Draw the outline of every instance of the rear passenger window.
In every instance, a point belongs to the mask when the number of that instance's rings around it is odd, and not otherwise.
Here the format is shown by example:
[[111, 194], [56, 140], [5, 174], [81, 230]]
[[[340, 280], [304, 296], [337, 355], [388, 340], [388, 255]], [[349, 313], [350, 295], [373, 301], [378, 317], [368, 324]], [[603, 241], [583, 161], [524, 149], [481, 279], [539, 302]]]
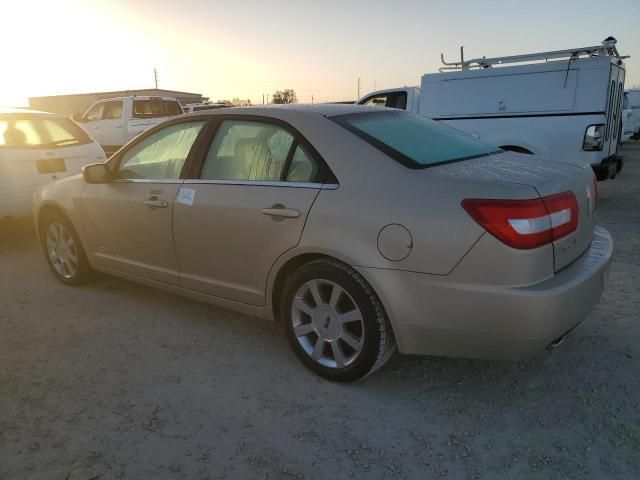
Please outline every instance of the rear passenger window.
[[186, 159], [197, 137], [205, 122], [200, 121], [170, 125], [156, 132], [136, 144], [123, 154], [120, 162], [119, 177], [123, 179], [179, 179]]
[[213, 141], [202, 170], [201, 178], [211, 180], [273, 181], [281, 180], [288, 156], [294, 142], [293, 136], [282, 128], [268, 123], [237, 120], [225, 120], [221, 124]]
[[311, 182], [315, 179], [317, 172], [317, 166], [310, 156], [305, 151], [300, 145], [298, 145], [293, 156], [287, 177], [287, 181], [296, 182]]

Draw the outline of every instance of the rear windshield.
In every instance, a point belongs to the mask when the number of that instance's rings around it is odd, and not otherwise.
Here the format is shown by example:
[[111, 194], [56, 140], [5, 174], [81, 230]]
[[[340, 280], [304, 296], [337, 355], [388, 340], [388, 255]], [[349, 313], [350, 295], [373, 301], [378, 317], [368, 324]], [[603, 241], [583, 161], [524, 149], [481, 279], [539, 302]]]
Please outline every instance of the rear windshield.
[[89, 143], [92, 141], [84, 130], [69, 119], [63, 118], [35, 116], [9, 116], [0, 118], [0, 148], [59, 148]]
[[183, 113], [182, 109], [179, 102], [175, 101], [156, 99], [152, 99], [148, 100], [133, 100], [133, 118], [149, 118], [179, 115]]
[[500, 149], [485, 143], [464, 132], [423, 117], [405, 112], [391, 111], [387, 112], [370, 112], [335, 116], [330, 118], [388, 155], [410, 168], [416, 169], [498, 153]]

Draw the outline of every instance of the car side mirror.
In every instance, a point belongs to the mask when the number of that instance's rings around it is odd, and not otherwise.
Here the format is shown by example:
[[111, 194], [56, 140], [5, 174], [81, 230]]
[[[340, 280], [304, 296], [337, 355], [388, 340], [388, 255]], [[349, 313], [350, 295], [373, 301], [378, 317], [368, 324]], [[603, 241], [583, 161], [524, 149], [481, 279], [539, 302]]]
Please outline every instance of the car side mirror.
[[90, 164], [83, 167], [82, 172], [84, 179], [86, 183], [93, 184], [108, 183], [113, 180], [113, 176], [107, 164], [105, 163], [98, 163], [94, 164]]
[[82, 123], [83, 121], [83, 114], [75, 113], [74, 113], [71, 118], [76, 122], [78, 123]]

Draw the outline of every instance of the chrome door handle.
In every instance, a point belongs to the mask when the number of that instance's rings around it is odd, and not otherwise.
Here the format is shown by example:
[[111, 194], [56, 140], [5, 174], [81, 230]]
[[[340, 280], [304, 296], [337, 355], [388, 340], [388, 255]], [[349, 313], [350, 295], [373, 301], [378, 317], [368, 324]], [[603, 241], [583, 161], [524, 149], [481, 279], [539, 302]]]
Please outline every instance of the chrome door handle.
[[278, 219], [289, 218], [298, 218], [301, 212], [295, 209], [290, 209], [285, 207], [281, 205], [275, 205], [270, 208], [266, 208], [262, 209], [262, 213], [269, 216], [274, 217], [274, 220]]
[[161, 208], [167, 208], [168, 206], [168, 202], [164, 200], [159, 200], [155, 198], [152, 198], [147, 200], [143, 201], [144, 205], [152, 209]]

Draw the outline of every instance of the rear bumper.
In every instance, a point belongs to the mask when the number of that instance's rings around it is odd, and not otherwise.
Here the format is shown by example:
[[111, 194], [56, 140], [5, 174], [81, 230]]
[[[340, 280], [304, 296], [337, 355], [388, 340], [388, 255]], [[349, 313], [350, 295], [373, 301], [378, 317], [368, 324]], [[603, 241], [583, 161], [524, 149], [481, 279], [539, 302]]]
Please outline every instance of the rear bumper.
[[488, 286], [453, 283], [445, 277], [393, 270], [358, 268], [379, 293], [390, 317], [400, 352], [404, 353], [492, 359], [516, 359], [525, 358], [543, 350], [581, 322], [599, 300], [607, 280], [613, 248], [612, 238], [606, 230], [597, 227], [591, 246], [579, 259], [553, 276], [539, 283], [523, 287]]
[[620, 172], [622, 168], [623, 164], [623, 157], [620, 155], [612, 155], [612, 156], [605, 158], [600, 164], [591, 166], [595, 174], [598, 181], [603, 181], [615, 177], [616, 173]]

